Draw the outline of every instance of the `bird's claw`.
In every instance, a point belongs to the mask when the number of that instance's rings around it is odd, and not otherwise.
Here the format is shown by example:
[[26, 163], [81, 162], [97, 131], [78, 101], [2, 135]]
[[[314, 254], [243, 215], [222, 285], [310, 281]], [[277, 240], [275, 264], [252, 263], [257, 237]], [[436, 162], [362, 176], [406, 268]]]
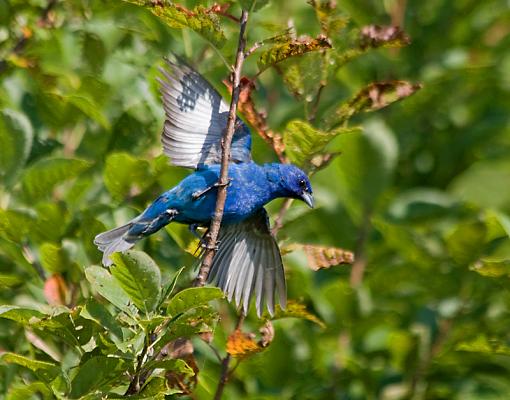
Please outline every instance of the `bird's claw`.
[[225, 183], [216, 182], [212, 185], [202, 190], [192, 193], [192, 200], [197, 200], [202, 197], [206, 194], [213, 189], [221, 187], [230, 186], [232, 181], [232, 178], [227, 178], [227, 182]]
[[207, 250], [218, 251], [220, 242], [218, 240], [214, 245], [210, 245], [209, 243], [202, 242], [199, 246], [205, 250]]

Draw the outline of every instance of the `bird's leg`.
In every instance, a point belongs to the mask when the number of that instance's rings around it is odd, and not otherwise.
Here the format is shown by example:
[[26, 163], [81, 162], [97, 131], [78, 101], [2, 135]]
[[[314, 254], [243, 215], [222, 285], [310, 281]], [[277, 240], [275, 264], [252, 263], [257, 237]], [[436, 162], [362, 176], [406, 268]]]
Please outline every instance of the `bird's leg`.
[[190, 231], [197, 239], [202, 240], [202, 236], [197, 232], [198, 228], [200, 225], [196, 223], [194, 223], [189, 225], [189, 229]]
[[226, 184], [222, 184], [218, 182], [217, 182], [210, 186], [202, 190], [194, 192], [192, 195], [192, 200], [197, 200], [202, 197], [210, 191], [216, 188], [223, 186], [229, 186], [231, 183], [232, 179], [228, 177], [228, 180]]

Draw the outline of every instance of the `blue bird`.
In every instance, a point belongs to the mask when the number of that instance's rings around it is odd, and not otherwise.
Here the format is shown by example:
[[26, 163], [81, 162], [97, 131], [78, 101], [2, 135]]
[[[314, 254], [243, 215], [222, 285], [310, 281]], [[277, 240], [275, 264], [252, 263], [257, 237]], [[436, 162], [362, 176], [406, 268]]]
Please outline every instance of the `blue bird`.
[[[217, 183], [220, 173], [221, 147], [222, 134], [226, 126], [229, 108], [220, 95], [201, 75], [183, 63], [166, 60], [166, 68], [160, 70], [162, 75], [158, 80], [166, 116], [161, 140], [164, 152], [173, 165], [194, 169], [194, 173], [186, 177], [176, 186], [161, 195], [138, 216], [124, 225], [97, 235], [94, 242], [103, 254], [102, 262], [106, 266], [111, 265], [110, 254], [128, 250], [139, 240], [156, 232], [172, 221], [192, 226], [209, 226], [215, 209]], [[214, 283], [224, 291], [229, 301], [235, 300], [237, 305], [247, 313], [251, 298], [255, 296], [257, 312], [260, 317], [266, 303], [269, 313], [273, 316], [276, 296], [282, 309], [286, 304], [286, 285], [281, 255], [276, 241], [270, 232], [269, 220], [264, 205], [274, 199], [283, 197], [303, 200], [308, 206], [313, 207], [312, 189], [307, 175], [296, 166], [276, 163], [258, 165], [251, 160], [251, 138], [249, 129], [238, 117], [232, 145], [227, 196], [218, 242], [218, 249], [213, 261], [208, 279], [208, 283]]]

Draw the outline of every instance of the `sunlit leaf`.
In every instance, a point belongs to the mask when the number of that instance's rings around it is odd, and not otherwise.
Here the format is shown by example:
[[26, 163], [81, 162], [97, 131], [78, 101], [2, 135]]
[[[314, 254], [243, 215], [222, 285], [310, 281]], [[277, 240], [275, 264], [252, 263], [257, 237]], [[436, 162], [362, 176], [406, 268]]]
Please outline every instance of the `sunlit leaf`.
[[315, 315], [307, 310], [305, 305], [294, 301], [288, 301], [285, 310], [282, 310], [278, 305], [273, 320], [284, 318], [296, 318], [305, 319], [315, 323], [322, 328], [326, 327], [325, 323], [319, 318]]
[[483, 276], [491, 277], [495, 277], [510, 276], [510, 260], [497, 260], [481, 259], [470, 266], [470, 270], [474, 271], [478, 273]]
[[456, 345], [455, 350], [460, 351], [471, 352], [487, 354], [499, 354], [509, 356], [510, 354], [510, 346], [498, 339], [492, 339], [482, 334], [476, 338], [472, 340], [462, 342]]
[[111, 273], [136, 306], [140, 310], [146, 313], [153, 311], [159, 302], [161, 291], [161, 275], [159, 267], [156, 264], [146, 253], [140, 251], [132, 250], [124, 253], [114, 253], [111, 257], [114, 264], [111, 269]]
[[307, 170], [312, 168], [311, 160], [323, 151], [328, 143], [338, 135], [343, 134], [360, 132], [360, 128], [339, 128], [326, 132], [313, 127], [305, 121], [298, 120], [294, 120], [288, 123], [284, 131], [283, 138], [285, 146], [285, 153], [289, 158], [291, 162]]
[[331, 44], [328, 38], [324, 35], [320, 35], [316, 38], [304, 37], [290, 41], [286, 43], [279, 43], [264, 51], [260, 56], [257, 62], [260, 72], [283, 61], [291, 57], [299, 56], [309, 52], [322, 50], [331, 48]]
[[178, 4], [158, 2], [147, 0], [124, 0], [131, 3], [146, 7], [155, 15], [162, 19], [170, 27], [179, 29], [188, 28], [198, 33], [217, 47], [220, 48], [225, 44], [226, 39], [220, 24], [218, 16], [212, 10], [200, 5], [192, 9], [188, 9], [183, 6]]
[[29, 369], [35, 373], [39, 377], [44, 381], [49, 383], [57, 377], [61, 372], [60, 368], [56, 364], [30, 359], [20, 355], [12, 353], [4, 353], [0, 355], [0, 360], [6, 363], [12, 364], [16, 364]]
[[15, 287], [20, 285], [24, 283], [24, 279], [20, 276], [15, 274], [0, 274], [0, 287]]
[[20, 243], [24, 237], [28, 234], [32, 226], [35, 222], [34, 216], [26, 211], [10, 210], [6, 210], [0, 209], [0, 236], [10, 241]]
[[182, 290], [170, 299], [167, 308], [167, 313], [172, 316], [176, 316], [180, 313], [185, 312], [191, 309], [204, 305], [213, 300], [222, 298], [224, 297], [223, 293], [219, 288], [207, 287], [197, 288], [190, 288]]
[[269, 0], [239, 0], [239, 2], [242, 8], [248, 11], [254, 12], [257, 11], [262, 8], [269, 3]]
[[446, 243], [449, 251], [452, 257], [457, 263], [466, 265], [476, 260], [481, 253], [482, 252], [487, 232], [487, 228], [484, 222], [480, 221], [474, 221], [460, 224], [450, 233], [446, 239]]
[[121, 310], [130, 313], [130, 298], [122, 288], [117, 280], [104, 268], [97, 266], [91, 266], [85, 269], [85, 274], [93, 289], [110, 302]]
[[10, 319], [24, 325], [29, 324], [30, 322], [38, 320], [46, 316], [39, 311], [32, 309], [20, 307], [19, 306], [1, 305], [0, 308], [0, 318]]

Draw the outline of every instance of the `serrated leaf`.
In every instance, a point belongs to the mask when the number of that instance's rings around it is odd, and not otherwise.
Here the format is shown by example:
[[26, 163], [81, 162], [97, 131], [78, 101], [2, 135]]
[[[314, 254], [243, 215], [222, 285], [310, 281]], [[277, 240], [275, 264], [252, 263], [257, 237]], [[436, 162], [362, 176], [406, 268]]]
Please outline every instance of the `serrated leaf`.
[[305, 305], [294, 301], [288, 301], [287, 305], [285, 310], [282, 310], [277, 304], [277, 309], [273, 320], [284, 318], [296, 318], [305, 319], [315, 323], [322, 328], [326, 328], [325, 323], [318, 317], [307, 310]]
[[129, 306], [130, 302], [130, 298], [122, 288], [116, 279], [104, 268], [96, 266], [91, 266], [85, 269], [85, 274], [93, 289], [110, 302], [121, 310], [131, 314], [131, 311]]
[[223, 31], [218, 17], [213, 10], [200, 5], [190, 10], [179, 4], [157, 2], [149, 0], [125, 0], [125, 1], [145, 7], [155, 15], [162, 19], [169, 27], [178, 29], [187, 28], [191, 29], [196, 32], [209, 41], [216, 47], [220, 48], [226, 43], [226, 38]]
[[9, 185], [15, 182], [16, 179], [29, 156], [33, 139], [33, 130], [29, 120], [22, 114], [14, 110], [4, 109], [0, 114], [0, 180]]
[[344, 127], [329, 131], [323, 131], [316, 128], [304, 121], [298, 120], [293, 120], [288, 123], [283, 134], [283, 139], [285, 146], [285, 153], [289, 158], [291, 162], [304, 169], [309, 171], [313, 166], [311, 163], [312, 159], [323, 152], [328, 143], [337, 136], [341, 134], [360, 132], [360, 128], [352, 128]]
[[39, 160], [26, 169], [22, 179], [22, 183], [25, 195], [33, 201], [51, 193], [55, 186], [68, 180], [76, 177], [90, 167], [91, 163], [87, 161], [78, 159], [51, 158], [49, 159]]
[[4, 353], [0, 356], [0, 360], [6, 363], [15, 364], [22, 366], [29, 369], [35, 373], [39, 378], [48, 383], [54, 380], [61, 372], [60, 368], [56, 364], [30, 359], [20, 355], [12, 353]]
[[147, 314], [155, 309], [159, 302], [161, 291], [161, 275], [159, 267], [156, 264], [146, 253], [140, 251], [132, 250], [124, 253], [114, 253], [111, 257], [114, 264], [111, 269], [112, 274], [136, 306], [140, 310]]
[[153, 180], [149, 172], [150, 168], [150, 164], [144, 160], [137, 159], [126, 153], [114, 153], [109, 155], [106, 161], [103, 175], [105, 184], [108, 190], [111, 194], [113, 198], [119, 201], [130, 195], [136, 194], [150, 185]]
[[334, 127], [343, 124], [357, 114], [363, 112], [370, 112], [378, 110], [388, 106], [393, 103], [410, 96], [423, 87], [421, 84], [415, 84], [405, 81], [394, 80], [396, 81], [376, 82], [371, 83], [360, 91], [350, 100], [328, 113], [328, 116], [325, 121], [325, 126], [330, 127]]
[[170, 299], [166, 312], [171, 316], [175, 316], [194, 308], [204, 305], [213, 300], [222, 298], [224, 297], [223, 293], [219, 288], [205, 287], [196, 287], [183, 290]]
[[259, 73], [270, 67], [271, 67], [291, 57], [300, 56], [306, 53], [314, 51], [318, 51], [331, 48], [331, 44], [328, 38], [324, 35], [320, 35], [316, 38], [306, 37], [295, 39], [285, 43], [278, 43], [263, 52], [257, 62], [259, 69]]
[[72, 389], [70, 395], [71, 398], [79, 398], [98, 389], [102, 391], [106, 391], [109, 384], [114, 380], [118, 380], [120, 375], [128, 368], [128, 364], [121, 359], [112, 357], [100, 356], [89, 358], [83, 365], [80, 365], [77, 373], [72, 382]]

